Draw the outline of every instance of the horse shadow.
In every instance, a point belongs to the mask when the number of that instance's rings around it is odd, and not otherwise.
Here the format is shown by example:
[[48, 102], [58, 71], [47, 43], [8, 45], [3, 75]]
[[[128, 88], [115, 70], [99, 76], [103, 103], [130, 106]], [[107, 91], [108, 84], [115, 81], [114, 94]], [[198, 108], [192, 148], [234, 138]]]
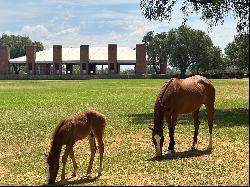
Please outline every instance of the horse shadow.
[[201, 150], [195, 149], [189, 149], [191, 150], [187, 150], [182, 152], [175, 152], [175, 153], [171, 155], [167, 154], [161, 156], [163, 157], [160, 159], [156, 157], [151, 158], [146, 161], [155, 161], [170, 160], [174, 160], [186, 158], [197, 157], [205, 155], [208, 155], [212, 153], [212, 150], [210, 149]]
[[59, 181], [54, 183], [55, 184], [45, 184], [42, 186], [62, 186], [75, 185], [80, 184], [91, 183], [95, 181], [100, 177], [98, 176], [94, 176], [96, 177], [86, 177], [76, 178], [73, 180], [72, 181], [73, 177], [68, 178], [63, 181]]
[[[229, 127], [238, 126], [248, 126], [249, 124], [249, 109], [247, 108], [242, 108], [222, 109], [216, 109], [215, 107], [214, 120], [214, 124], [215, 122], [217, 128]], [[131, 114], [127, 115], [129, 118], [129, 123], [133, 125], [138, 125], [153, 124], [153, 122], [154, 114], [149, 112], [147, 113]], [[189, 123], [193, 123], [192, 115], [191, 114], [187, 114], [185, 115], [179, 115], [178, 118], [177, 125], [179, 124], [183, 124], [187, 122]], [[205, 109], [201, 109], [200, 112], [199, 117], [200, 115], [200, 120], [206, 123], [207, 123], [207, 113]]]

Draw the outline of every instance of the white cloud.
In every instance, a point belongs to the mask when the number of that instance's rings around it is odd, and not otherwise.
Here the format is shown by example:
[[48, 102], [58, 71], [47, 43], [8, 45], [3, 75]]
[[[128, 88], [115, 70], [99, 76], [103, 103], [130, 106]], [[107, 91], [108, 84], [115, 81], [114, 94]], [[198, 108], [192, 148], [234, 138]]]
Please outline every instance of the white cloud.
[[21, 29], [21, 33], [25, 34], [32, 35], [40, 37], [44, 37], [48, 35], [49, 34], [48, 30], [45, 26], [38, 24], [39, 25], [31, 26], [25, 26]]
[[110, 5], [127, 4], [139, 4], [140, 2], [141, 1], [133, 0], [102, 0], [95, 1], [93, 0], [76, 0], [72, 1], [64, 0], [52, 0], [48, 1], [49, 4], [53, 4], [70, 5], [77, 5], [81, 6], [98, 5]]
[[[83, 44], [88, 44], [94, 46], [106, 46], [110, 43], [116, 43], [122, 46], [135, 47], [136, 43], [141, 43], [143, 37], [148, 31], [163, 32], [168, 32], [170, 29], [179, 27], [183, 20], [183, 15], [177, 6], [175, 12], [173, 12], [171, 21], [169, 22], [150, 21], [144, 18], [139, 7], [140, 0], [100, 0], [96, 1], [90, 0], [77, 0], [73, 1], [59, 0], [53, 0], [49, 1], [42, 1], [41, 3], [50, 5], [50, 10], [40, 10], [43, 15], [42, 19], [34, 24], [36, 20], [36, 16], [32, 17], [32, 24], [29, 19], [23, 19], [23, 24], [19, 31], [15, 30], [11, 32], [7, 31], [4, 33], [11, 33], [28, 36], [33, 40], [40, 41], [48, 48], [57, 44], [62, 45], [65, 47], [78, 47]], [[203, 21], [199, 20], [199, 14], [195, 18], [193, 17], [186, 23], [194, 29], [199, 29], [209, 34], [215, 45], [219, 46], [223, 49], [227, 44], [233, 40], [233, 35], [236, 34], [235, 21], [230, 20], [226, 21], [223, 26], [217, 26], [209, 33], [207, 31], [208, 26]], [[86, 6], [103, 5], [120, 5], [122, 4], [134, 4], [137, 8], [121, 11], [113, 9], [112, 10], [103, 8], [95, 12], [94, 12]], [[97, 24], [102, 24], [105, 30], [105, 26], [111, 29], [105, 32], [100, 31], [96, 32], [95, 28], [99, 28]], [[7, 17], [11, 12], [2, 12], [0, 7], [0, 15]], [[21, 12], [15, 13], [13, 12], [13, 17], [18, 17], [15, 15], [21, 15]], [[79, 5], [80, 9], [74, 9], [74, 6], [69, 5]], [[10, 24], [14, 23], [13, 19], [8, 20]], [[53, 10], [51, 9], [51, 5], [55, 5]], [[85, 5], [87, 9], [82, 9]], [[81, 33], [91, 33], [82, 35], [84, 34]], [[0, 23], [1, 25], [2, 20], [1, 18]], [[45, 17], [49, 14], [48, 18]], [[75, 19], [69, 19], [73, 17]], [[29, 14], [24, 12], [24, 14]]]
[[68, 20], [69, 18], [73, 17], [70, 11], [68, 10], [66, 10], [63, 15], [64, 19], [64, 20]]
[[212, 30], [209, 34], [214, 43], [214, 45], [221, 47], [223, 49], [225, 48], [228, 43], [233, 41], [235, 35], [237, 34], [236, 29], [236, 22], [230, 21], [225, 21], [223, 25], [219, 25]]

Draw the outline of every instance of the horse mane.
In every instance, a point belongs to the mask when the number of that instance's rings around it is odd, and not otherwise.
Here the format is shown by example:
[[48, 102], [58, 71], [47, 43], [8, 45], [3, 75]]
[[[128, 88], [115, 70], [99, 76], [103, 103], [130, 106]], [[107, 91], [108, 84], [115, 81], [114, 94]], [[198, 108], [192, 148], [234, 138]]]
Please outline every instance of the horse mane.
[[53, 133], [52, 138], [51, 144], [52, 144], [57, 134], [61, 128], [64, 124], [66, 119], [62, 119], [57, 125]]
[[169, 81], [165, 82], [165, 83], [162, 87], [159, 94], [158, 95], [155, 103], [154, 112], [154, 129], [157, 129], [159, 125], [163, 125], [162, 123], [164, 115], [164, 111], [163, 98], [166, 91], [169, 86], [173, 81], [175, 79], [170, 79]]
[[174, 79], [172, 77], [169, 81], [165, 82], [165, 83], [162, 87], [158, 96], [157, 99], [156, 106], [159, 101], [160, 106], [163, 107], [163, 101], [162, 100], [164, 96], [164, 94], [167, 88], [169, 87], [170, 83], [172, 83]]

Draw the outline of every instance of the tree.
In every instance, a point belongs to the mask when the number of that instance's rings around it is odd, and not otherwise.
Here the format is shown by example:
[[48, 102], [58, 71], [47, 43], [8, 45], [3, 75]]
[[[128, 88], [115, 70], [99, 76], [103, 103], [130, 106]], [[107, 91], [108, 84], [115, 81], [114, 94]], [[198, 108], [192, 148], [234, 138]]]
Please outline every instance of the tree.
[[144, 42], [146, 47], [146, 50], [148, 58], [147, 60], [153, 64], [153, 70], [154, 68], [155, 72], [158, 72], [159, 71], [156, 64], [156, 52], [154, 39], [154, 35], [153, 31], [148, 31], [150, 32], [147, 32], [145, 36], [143, 38], [142, 42]]
[[[167, 64], [168, 56], [167, 40], [167, 36], [166, 32], [161, 32], [163, 33], [158, 33], [156, 34], [154, 39], [155, 41], [156, 53], [157, 51], [156, 60], [158, 68], [159, 71], [161, 65], [166, 64]], [[160, 71], [156, 72], [159, 73], [159, 72]]]
[[168, 53], [167, 47], [166, 44], [167, 44], [166, 39], [167, 36], [165, 32], [159, 33], [158, 32], [155, 36], [153, 31], [149, 31], [143, 38], [142, 42], [144, 42], [146, 46], [147, 56], [148, 54], [148, 58], [147, 60], [151, 62], [153, 64], [153, 68], [156, 74], [159, 74], [160, 72], [160, 65], [167, 63]]
[[183, 25], [176, 29], [171, 29], [168, 33], [167, 38], [167, 42], [169, 57], [169, 64], [173, 67], [180, 69], [181, 73], [181, 77], [185, 76], [185, 74], [188, 68], [191, 67], [195, 69], [196, 73], [199, 73], [199, 70], [209, 69], [209, 51], [213, 46], [213, 44], [211, 38], [203, 32], [199, 30], [195, 30], [190, 28], [190, 27]]
[[230, 65], [235, 66], [240, 70], [242, 71], [250, 69], [249, 68], [249, 35], [247, 34], [241, 34], [243, 35], [239, 35], [234, 38], [233, 42], [229, 43], [226, 47], [225, 50], [226, 58], [229, 64]]
[[224, 59], [223, 61], [222, 53], [221, 49], [218, 47], [214, 46], [209, 49], [209, 69], [207, 70], [220, 71], [225, 70], [227, 66], [227, 63], [226, 65]]
[[192, 72], [198, 74], [201, 72], [203, 73], [210, 72], [219, 72], [226, 69], [227, 66], [224, 61], [222, 56], [222, 52], [220, 48], [215, 46], [211, 46], [213, 47], [208, 48], [206, 52], [207, 54], [208, 55], [203, 57], [206, 57], [199, 63], [191, 64], [189, 68], [191, 71]]
[[[34, 41], [34, 43], [29, 37], [25, 37], [18, 35], [19, 36], [3, 34], [1, 38], [0, 39], [0, 45], [6, 45], [10, 47], [10, 59], [15, 58], [23, 56], [25, 56], [26, 52], [26, 51], [25, 47], [28, 45], [35, 45], [36, 47], [36, 52], [44, 50], [44, 47], [42, 43], [38, 41]], [[13, 68], [16, 74], [18, 74], [21, 66], [18, 64], [13, 64]]]
[[[189, 15], [195, 13], [202, 13], [201, 18], [208, 24], [210, 28], [217, 25], [219, 22], [223, 23], [224, 19], [227, 15], [232, 14], [236, 20], [238, 19], [237, 27], [236, 28], [239, 33], [245, 33], [249, 34], [249, 0], [183, 0], [181, 9], [183, 13], [184, 17], [184, 23], [187, 20]], [[147, 19], [152, 20], [166, 20], [170, 21], [173, 8], [177, 2], [177, 0], [141, 0], [140, 6], [143, 14]]]

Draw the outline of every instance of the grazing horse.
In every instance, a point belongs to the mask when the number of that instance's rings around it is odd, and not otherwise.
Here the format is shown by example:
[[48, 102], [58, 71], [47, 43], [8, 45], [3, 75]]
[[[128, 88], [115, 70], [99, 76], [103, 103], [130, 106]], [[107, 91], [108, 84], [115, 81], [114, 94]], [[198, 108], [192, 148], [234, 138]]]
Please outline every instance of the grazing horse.
[[46, 155], [47, 163], [48, 179], [48, 183], [50, 184], [55, 182], [58, 173], [59, 167], [59, 161], [61, 150], [63, 145], [67, 145], [63, 156], [62, 157], [62, 167], [61, 180], [65, 180], [65, 167], [67, 160], [69, 154], [72, 161], [74, 169], [72, 176], [76, 176], [76, 172], [78, 168], [76, 161], [74, 156], [73, 147], [76, 141], [81, 140], [88, 136], [90, 147], [91, 154], [86, 175], [89, 175], [91, 171], [97, 147], [96, 146], [95, 139], [97, 140], [100, 157], [98, 176], [100, 176], [103, 168], [103, 163], [104, 146], [103, 139], [106, 122], [106, 119], [104, 115], [100, 113], [93, 110], [88, 110], [81, 112], [72, 116], [67, 117], [59, 123], [57, 127], [55, 128], [51, 144], [51, 148], [49, 154], [50, 155]]
[[192, 113], [192, 118], [193, 116], [195, 130], [194, 131], [193, 142], [191, 146], [194, 150], [197, 143], [197, 139], [200, 122], [199, 119], [199, 110], [202, 104], [204, 104], [206, 108], [208, 121], [209, 133], [210, 134], [209, 139], [208, 149], [212, 149], [212, 136], [213, 120], [214, 110], [215, 94], [215, 90], [213, 86], [209, 80], [202, 76], [196, 75], [191, 77], [184, 79], [173, 78], [167, 82], [163, 85], [159, 94], [156, 100], [154, 110], [154, 126], [149, 128], [152, 132], [152, 140], [155, 146], [156, 154], [157, 159], [162, 157], [162, 150], [164, 139], [163, 130], [165, 126], [163, 126], [163, 120], [165, 116], [168, 125], [170, 141], [169, 140], [168, 155], [172, 155], [174, 152], [174, 147], [175, 143], [174, 138], [174, 132], [177, 120], [177, 116], [180, 114], [185, 114]]

